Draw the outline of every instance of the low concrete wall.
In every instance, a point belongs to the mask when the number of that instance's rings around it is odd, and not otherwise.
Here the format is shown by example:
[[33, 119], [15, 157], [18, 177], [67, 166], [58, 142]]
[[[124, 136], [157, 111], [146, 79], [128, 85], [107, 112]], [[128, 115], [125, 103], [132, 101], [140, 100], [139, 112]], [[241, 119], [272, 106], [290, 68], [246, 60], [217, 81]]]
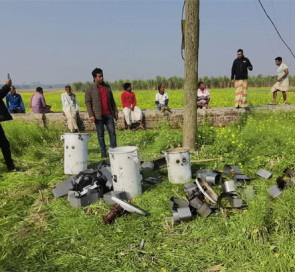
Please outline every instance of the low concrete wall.
[[[237, 122], [240, 116], [245, 113], [249, 113], [253, 110], [284, 110], [286, 111], [295, 110], [295, 105], [288, 105], [272, 106], [267, 106], [251, 107], [249, 111], [229, 107], [205, 109], [198, 109], [197, 114], [197, 122], [200, 124], [207, 120], [212, 123], [213, 126], [217, 126], [221, 125], [223, 126]], [[147, 129], [153, 129], [159, 121], [165, 121], [169, 122], [172, 128], [178, 128], [182, 125], [184, 110], [182, 109], [172, 109], [172, 113], [166, 116], [158, 110], [152, 109], [154, 110], [143, 110], [144, 124]], [[66, 118], [62, 112], [53, 112], [55, 113], [37, 114], [32, 113], [18, 114], [12, 114], [14, 120], [19, 120], [27, 122], [29, 121], [33, 121], [43, 126], [47, 124], [56, 125], [64, 125], [66, 128]], [[80, 112], [81, 117], [84, 122], [87, 131], [95, 131], [95, 126], [89, 119], [88, 112]], [[119, 118], [117, 122], [117, 129], [121, 130], [125, 128], [125, 122], [123, 112], [119, 110]]]

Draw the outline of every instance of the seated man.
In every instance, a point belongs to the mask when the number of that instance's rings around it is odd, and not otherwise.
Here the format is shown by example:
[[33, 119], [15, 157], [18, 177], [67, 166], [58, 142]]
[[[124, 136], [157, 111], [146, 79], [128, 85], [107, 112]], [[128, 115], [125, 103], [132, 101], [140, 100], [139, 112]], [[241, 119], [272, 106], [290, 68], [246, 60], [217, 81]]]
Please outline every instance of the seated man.
[[197, 98], [197, 108], [209, 108], [210, 96], [209, 90], [206, 87], [203, 81], [198, 83]]
[[126, 83], [123, 85], [124, 91], [121, 95], [121, 100], [126, 123], [127, 123], [127, 128], [130, 129], [132, 123], [139, 123], [139, 127], [140, 129], [144, 129], [142, 122], [142, 112], [136, 105], [136, 99], [135, 95], [132, 91], [132, 88], [130, 83]]
[[79, 107], [76, 96], [72, 91], [71, 86], [67, 85], [66, 87], [65, 85], [65, 93], [62, 94], [61, 97], [63, 107], [62, 109], [67, 119], [67, 124], [70, 131], [71, 132], [75, 132], [82, 131], [86, 130], [84, 125], [83, 120], [81, 120], [79, 112]]
[[43, 94], [43, 90], [41, 87], [37, 87], [36, 89], [36, 93], [32, 96], [30, 103], [30, 106], [33, 112], [36, 113], [48, 113], [53, 111], [50, 111], [51, 106], [46, 104], [46, 102]]
[[14, 86], [11, 86], [10, 89], [10, 93], [7, 94], [6, 99], [6, 105], [10, 113], [25, 113], [25, 110], [24, 103], [23, 103], [21, 95], [16, 93], [16, 90]]
[[165, 87], [164, 84], [160, 84], [158, 87], [158, 91], [160, 91], [156, 94], [155, 101], [156, 106], [157, 104], [157, 109], [162, 111], [163, 112], [167, 110], [169, 112], [171, 112], [168, 106], [168, 104], [169, 100], [168, 95], [165, 91]]

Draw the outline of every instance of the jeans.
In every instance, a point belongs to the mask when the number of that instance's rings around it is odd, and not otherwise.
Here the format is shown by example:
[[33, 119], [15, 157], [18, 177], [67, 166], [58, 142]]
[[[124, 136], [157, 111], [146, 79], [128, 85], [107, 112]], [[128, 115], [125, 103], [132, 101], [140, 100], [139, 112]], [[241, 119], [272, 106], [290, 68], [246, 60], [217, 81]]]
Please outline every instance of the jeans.
[[8, 170], [13, 170], [15, 167], [13, 161], [11, 157], [10, 145], [8, 140], [7, 139], [3, 129], [0, 122], [0, 147], [2, 151], [3, 156]]
[[105, 125], [109, 136], [110, 142], [110, 146], [111, 148], [115, 148], [117, 145], [116, 139], [115, 126], [114, 119], [112, 114], [108, 114], [106, 115], [102, 115], [102, 119], [100, 120], [95, 120], [95, 124], [97, 133], [98, 140], [100, 147], [101, 153], [101, 157], [107, 157], [105, 140], [104, 137], [104, 127]]

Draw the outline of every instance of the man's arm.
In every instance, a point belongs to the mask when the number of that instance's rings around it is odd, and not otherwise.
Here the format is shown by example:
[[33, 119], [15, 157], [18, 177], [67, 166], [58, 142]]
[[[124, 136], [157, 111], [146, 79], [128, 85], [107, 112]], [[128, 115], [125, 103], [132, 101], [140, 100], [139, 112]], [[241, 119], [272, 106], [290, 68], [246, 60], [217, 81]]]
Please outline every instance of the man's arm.
[[280, 82], [284, 80], [287, 76], [289, 73], [289, 71], [287, 67], [284, 71], [285, 74], [279, 79], [277, 80]]
[[248, 63], [247, 67], [251, 72], [253, 69], [253, 67], [249, 59], [247, 59]]
[[0, 99], [3, 99], [9, 92], [10, 90], [11, 80], [9, 85], [8, 81], [6, 81], [4, 86], [0, 89]]
[[21, 109], [25, 112], [25, 109], [23, 101], [21, 95], [20, 98], [20, 105]]
[[8, 97], [7, 95], [6, 98], [6, 106], [9, 110], [10, 104]]
[[234, 61], [232, 66], [231, 75], [231, 80], [234, 80], [235, 76], [235, 71], [236, 61]]
[[88, 88], [85, 92], [85, 103], [89, 117], [94, 123], [95, 119], [95, 118], [92, 106], [92, 101], [91, 90], [89, 89]]

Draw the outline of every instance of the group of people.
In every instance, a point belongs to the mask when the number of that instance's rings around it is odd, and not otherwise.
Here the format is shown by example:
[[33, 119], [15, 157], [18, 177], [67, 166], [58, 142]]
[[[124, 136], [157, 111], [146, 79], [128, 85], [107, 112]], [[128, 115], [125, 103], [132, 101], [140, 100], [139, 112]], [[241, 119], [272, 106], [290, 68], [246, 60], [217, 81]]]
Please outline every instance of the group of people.
[[[235, 88], [235, 108], [248, 108], [247, 99], [247, 90], [248, 86], [247, 82], [248, 78], [248, 70], [252, 71], [253, 67], [249, 59], [244, 56], [242, 49], [237, 49], [237, 57], [234, 61], [232, 66], [231, 79], [234, 84]], [[278, 91], [282, 92], [283, 98], [283, 103], [286, 104], [287, 102], [287, 93], [289, 86], [289, 78], [288, 80], [289, 71], [287, 65], [283, 63], [281, 57], [275, 58], [275, 63], [278, 67], [277, 71], [277, 75], [273, 76], [274, 79], [276, 79], [276, 82], [271, 89], [273, 96], [273, 100], [268, 104], [272, 105], [276, 105], [277, 93]]]
[[[103, 70], [99, 68], [95, 68], [92, 72], [93, 82], [85, 91], [85, 103], [90, 119], [95, 125], [102, 158], [107, 158], [107, 153], [104, 135], [105, 127], [108, 133], [110, 141], [110, 147], [114, 149], [117, 145], [115, 126], [115, 120], [118, 120], [118, 110], [110, 86], [104, 82], [103, 75]], [[10, 145], [2, 128], [1, 122], [13, 119], [10, 113], [25, 113], [25, 108], [21, 96], [17, 94], [10, 78], [0, 90], [0, 147], [2, 151], [8, 171], [17, 171], [11, 156]], [[247, 108], [247, 88], [248, 70], [253, 70], [250, 60], [243, 55], [243, 49], [237, 50], [237, 58], [233, 61], [231, 77], [235, 87], [235, 108]], [[67, 85], [61, 97], [63, 107], [63, 111], [67, 119], [68, 128], [72, 132], [84, 131], [84, 124], [79, 115], [79, 107], [76, 96], [72, 91], [70, 86]], [[121, 95], [121, 99], [126, 125], [129, 130], [133, 123], [137, 123], [140, 129], [144, 129], [142, 118], [142, 112], [137, 105], [136, 97], [132, 90], [131, 84], [127, 82], [123, 86], [124, 90]], [[276, 104], [277, 92], [282, 92], [284, 101], [286, 103], [289, 84], [288, 76], [289, 72], [287, 65], [283, 63], [281, 57], [276, 57], [275, 61], [278, 68], [276, 77], [277, 81], [273, 86], [271, 90], [273, 93], [273, 101], [269, 104]], [[30, 102], [30, 107], [34, 113], [46, 113], [51, 112], [51, 106], [46, 104], [42, 88], [38, 87]], [[168, 106], [169, 100], [168, 95], [165, 91], [165, 86], [161, 83], [158, 87], [158, 92], [155, 97], [155, 103], [158, 110], [170, 113], [171, 111]], [[204, 82], [199, 82], [197, 92], [197, 108], [209, 108], [210, 94]], [[2, 102], [6, 96], [6, 105]]]

